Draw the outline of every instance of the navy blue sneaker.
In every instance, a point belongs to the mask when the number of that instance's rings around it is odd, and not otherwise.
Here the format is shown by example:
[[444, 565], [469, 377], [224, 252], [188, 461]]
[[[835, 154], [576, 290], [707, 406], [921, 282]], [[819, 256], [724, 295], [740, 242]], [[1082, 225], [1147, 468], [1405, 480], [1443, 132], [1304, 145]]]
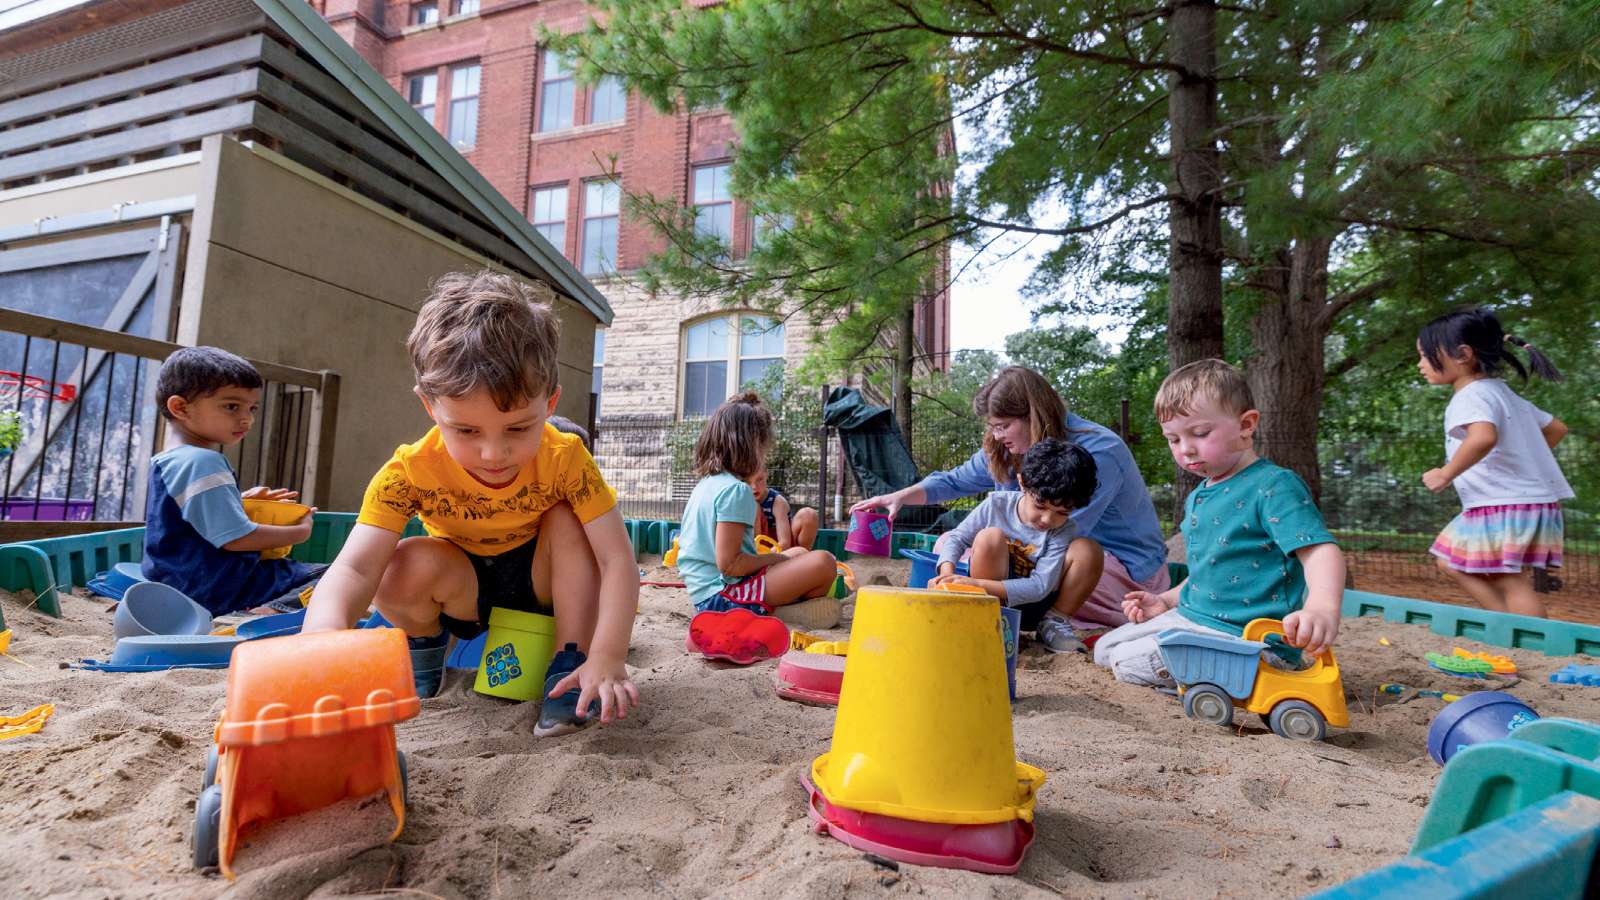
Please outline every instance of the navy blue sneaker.
[[442, 629], [437, 635], [422, 637], [410, 637], [407, 641], [410, 652], [416, 693], [419, 698], [427, 699], [437, 696], [441, 689], [450, 634]]
[[555, 654], [546, 672], [539, 718], [534, 729], [534, 734], [539, 737], [563, 735], [577, 731], [589, 723], [592, 718], [599, 715], [598, 703], [592, 699], [586, 715], [578, 715], [577, 705], [581, 692], [578, 687], [573, 687], [557, 697], [551, 698], [549, 694], [561, 680], [581, 666], [586, 660], [585, 654], [580, 651], [575, 643], [567, 643], [563, 649]]

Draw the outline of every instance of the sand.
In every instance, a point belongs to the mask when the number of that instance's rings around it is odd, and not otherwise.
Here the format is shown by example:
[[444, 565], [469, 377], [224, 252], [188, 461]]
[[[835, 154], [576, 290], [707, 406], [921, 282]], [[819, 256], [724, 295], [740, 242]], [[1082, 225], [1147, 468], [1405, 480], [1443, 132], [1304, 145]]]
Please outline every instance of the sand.
[[[1428, 671], [1422, 652], [1476, 645], [1373, 619], [1346, 621], [1338, 647], [1353, 722], [1321, 744], [1288, 743], [1243, 715], [1244, 728], [1220, 729], [1189, 722], [1175, 699], [1116, 682], [1081, 656], [1050, 656], [1035, 646], [1022, 651], [1015, 719], [1017, 755], [1049, 773], [1037, 807], [1038, 839], [1015, 878], [907, 866], [891, 871], [809, 828], [798, 774], [829, 745], [833, 711], [776, 699], [771, 662], [740, 670], [706, 662], [683, 652], [689, 605], [682, 590], [646, 588], [629, 663], [645, 704], [628, 720], [555, 740], [531, 737], [535, 708], [476, 695], [462, 672], [397, 733], [410, 762], [411, 800], [404, 832], [394, 844], [384, 842], [392, 823], [385, 803], [355, 801], [249, 832], [236, 859], [237, 883], [192, 869], [188, 841], [206, 746], [222, 706], [225, 672], [191, 670], [149, 674], [111, 674], [59, 669], [61, 660], [108, 655], [112, 645], [109, 603], [81, 596], [64, 598], [65, 619], [54, 620], [27, 608], [26, 597], [0, 596], [15, 637], [11, 658], [0, 658], [0, 715], [54, 701], [58, 711], [40, 733], [0, 742], [0, 884], [6, 897], [420, 897], [643, 896], [820, 897], [897, 895], [1130, 897], [1298, 895], [1329, 886], [1404, 856], [1439, 773], [1425, 751], [1426, 728], [1443, 701], [1373, 699], [1385, 680], [1465, 692], [1474, 685]], [[1567, 661], [1511, 650], [1525, 677], [1511, 690], [1545, 714], [1600, 720], [1600, 689], [1552, 685], [1546, 676]], [[905, 565], [876, 561], [860, 567], [861, 578], [904, 577]]]

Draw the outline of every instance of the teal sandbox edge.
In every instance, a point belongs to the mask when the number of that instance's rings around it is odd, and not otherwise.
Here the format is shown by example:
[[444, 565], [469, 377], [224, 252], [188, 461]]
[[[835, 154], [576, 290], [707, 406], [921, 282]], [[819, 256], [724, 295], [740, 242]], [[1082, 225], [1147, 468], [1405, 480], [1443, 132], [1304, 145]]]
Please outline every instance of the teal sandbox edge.
[[1548, 656], [1600, 655], [1600, 626], [1487, 611], [1475, 608], [1352, 590], [1344, 592], [1342, 615], [1346, 618], [1377, 615], [1389, 622], [1426, 625], [1437, 635], [1470, 639], [1501, 647], [1539, 651]]

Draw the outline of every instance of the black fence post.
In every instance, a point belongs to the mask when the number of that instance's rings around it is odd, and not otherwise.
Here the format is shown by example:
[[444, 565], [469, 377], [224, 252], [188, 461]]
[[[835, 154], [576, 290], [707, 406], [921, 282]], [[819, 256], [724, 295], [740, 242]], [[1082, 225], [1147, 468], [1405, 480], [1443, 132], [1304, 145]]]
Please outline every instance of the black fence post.
[[827, 464], [828, 448], [828, 428], [825, 423], [824, 412], [829, 394], [829, 387], [825, 382], [820, 388], [820, 402], [817, 434], [819, 443], [818, 459], [819, 463], [818, 476], [818, 508], [819, 528], [827, 528], [828, 524]]

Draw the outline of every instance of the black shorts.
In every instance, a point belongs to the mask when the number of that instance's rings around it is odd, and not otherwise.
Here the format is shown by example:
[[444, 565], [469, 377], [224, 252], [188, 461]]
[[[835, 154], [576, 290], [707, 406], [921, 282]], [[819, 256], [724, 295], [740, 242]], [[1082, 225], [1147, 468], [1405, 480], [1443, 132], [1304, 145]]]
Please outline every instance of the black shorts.
[[463, 640], [470, 640], [487, 629], [491, 609], [495, 607], [554, 616], [553, 606], [540, 600], [535, 594], [531, 569], [537, 545], [536, 537], [512, 549], [494, 556], [482, 556], [463, 551], [472, 565], [477, 581], [477, 621], [465, 621], [441, 614], [440, 623], [454, 635]]

